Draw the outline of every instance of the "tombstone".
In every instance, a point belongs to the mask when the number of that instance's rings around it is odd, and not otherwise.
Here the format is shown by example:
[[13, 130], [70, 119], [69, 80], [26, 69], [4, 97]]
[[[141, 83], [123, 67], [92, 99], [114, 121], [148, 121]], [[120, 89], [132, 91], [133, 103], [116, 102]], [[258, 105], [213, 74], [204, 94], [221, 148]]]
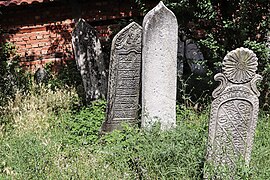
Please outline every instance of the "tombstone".
[[187, 62], [188, 68], [189, 66], [190, 71], [196, 75], [204, 75], [206, 74], [207, 66], [206, 68], [204, 57], [198, 45], [195, 41], [191, 39], [187, 39], [186, 34], [184, 31], [179, 31], [178, 42], [177, 60], [178, 62], [177, 73], [178, 77], [181, 77], [183, 73], [184, 65], [185, 64], [184, 61]]
[[236, 169], [236, 165], [240, 157], [248, 166], [250, 159], [252, 146], [258, 114], [259, 104], [258, 98], [260, 94], [257, 89], [256, 82], [262, 78], [260, 75], [256, 74], [257, 66], [258, 64], [256, 55], [251, 50], [241, 47], [228, 53], [223, 60], [223, 73], [219, 73], [214, 76], [215, 80], [221, 82], [220, 86], [213, 91], [213, 95], [214, 99], [211, 105], [211, 115], [209, 125], [209, 131], [207, 153], [207, 162], [211, 164], [215, 167], [225, 167], [229, 169], [232, 174], [232, 177]]
[[34, 79], [37, 84], [42, 83], [46, 83], [48, 80], [49, 76], [47, 72], [43, 67], [39, 67], [35, 73], [34, 75]]
[[177, 20], [174, 14], [161, 2], [156, 7], [146, 14], [143, 21], [143, 38], [142, 61], [142, 127], [149, 128], [155, 123], [159, 121], [162, 131], [176, 126], [176, 99], [177, 65], [177, 49], [178, 27]]
[[[206, 62], [202, 53], [198, 45], [194, 40], [190, 39], [188, 39], [184, 30], [179, 30], [178, 35], [178, 41], [177, 62], [177, 76], [178, 80], [177, 87], [178, 91], [177, 92], [177, 99], [179, 102], [184, 101], [186, 101], [182, 98], [184, 97], [186, 92], [184, 91], [192, 91], [192, 97], [191, 95], [192, 100], [195, 100], [202, 96], [206, 91], [210, 88], [206, 86], [202, 86], [204, 80], [205, 82], [206, 78], [201, 79], [201, 76], [205, 76], [207, 71], [207, 67]], [[188, 87], [183, 81], [183, 80], [188, 81]]]
[[128, 123], [136, 123], [138, 119], [139, 99], [140, 92], [141, 56], [142, 27], [136, 23], [132, 22], [127, 26], [120, 31], [114, 38], [112, 42], [111, 53], [110, 65], [109, 72], [109, 83], [108, 90], [106, 116], [106, 120], [102, 127], [102, 131], [109, 132], [115, 129], [121, 128], [121, 123], [125, 122]]
[[182, 78], [184, 66], [185, 56], [185, 45], [184, 41], [182, 41], [179, 37], [178, 39], [178, 43], [177, 58], [177, 76], [180, 80]]
[[107, 81], [106, 68], [104, 60], [101, 49], [101, 45], [99, 39], [98, 39], [96, 30], [91, 26], [83, 19], [79, 19], [72, 34], [72, 42], [76, 61], [77, 67], [81, 75], [85, 93], [86, 103], [88, 103], [93, 100], [100, 98], [105, 98], [107, 90]]
[[185, 43], [186, 47], [185, 48], [185, 59], [186, 59], [188, 64], [190, 68], [192, 73], [194, 73], [198, 75], [201, 75], [206, 74], [206, 66], [204, 64], [204, 57], [202, 53], [199, 48], [199, 47], [193, 40], [189, 39], [187, 39]]

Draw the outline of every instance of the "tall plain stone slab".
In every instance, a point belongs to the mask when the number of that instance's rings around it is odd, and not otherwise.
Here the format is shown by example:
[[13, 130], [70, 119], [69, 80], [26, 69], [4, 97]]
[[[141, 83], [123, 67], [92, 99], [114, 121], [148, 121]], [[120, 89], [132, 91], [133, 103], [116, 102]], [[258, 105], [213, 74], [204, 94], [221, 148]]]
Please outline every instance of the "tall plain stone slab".
[[165, 130], [176, 126], [176, 93], [177, 71], [177, 52], [178, 30], [177, 18], [161, 1], [156, 7], [146, 14], [143, 21], [143, 39], [142, 62], [142, 127], [149, 128], [156, 122], [160, 122], [161, 126], [161, 129]]
[[106, 97], [107, 89], [107, 83], [106, 68], [103, 56], [99, 39], [98, 39], [96, 30], [83, 19], [79, 19], [72, 34], [72, 41], [77, 67], [80, 72], [82, 79], [84, 87], [86, 102], [88, 103], [93, 100], [103, 97], [104, 98]]
[[122, 127], [120, 126], [122, 122], [131, 123], [136, 123], [138, 118], [139, 101], [140, 91], [141, 67], [141, 51], [142, 31], [142, 27], [136, 23], [132, 22], [118, 33], [114, 38], [112, 42], [111, 53], [110, 65], [109, 72], [109, 81], [107, 101], [106, 120], [102, 127], [102, 131], [109, 132], [113, 130]]
[[207, 155], [207, 161], [216, 167], [223, 166], [229, 168], [231, 173], [234, 173], [237, 161], [242, 158], [248, 166], [250, 160], [252, 145], [257, 120], [259, 105], [258, 97], [260, 94], [257, 89], [256, 82], [262, 78], [260, 75], [256, 74], [257, 66], [258, 64], [256, 55], [250, 50], [242, 47], [228, 53], [223, 60], [223, 72], [215, 75], [214, 79], [221, 82], [220, 86], [213, 92], [214, 99], [212, 103], [210, 120], [209, 125], [209, 131]]

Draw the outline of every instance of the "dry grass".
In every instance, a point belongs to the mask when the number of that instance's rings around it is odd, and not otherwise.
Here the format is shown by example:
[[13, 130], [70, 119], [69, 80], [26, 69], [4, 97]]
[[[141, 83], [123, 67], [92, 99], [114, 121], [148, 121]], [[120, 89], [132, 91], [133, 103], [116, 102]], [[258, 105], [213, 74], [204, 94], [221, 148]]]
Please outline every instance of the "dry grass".
[[69, 110], [74, 103], [78, 102], [78, 96], [75, 90], [71, 88], [54, 90], [54, 91], [47, 87], [40, 85], [33, 85], [29, 93], [25, 94], [19, 91], [16, 92], [14, 99], [9, 101], [7, 106], [2, 107], [2, 111], [6, 117], [9, 117], [12, 122], [14, 130], [13, 133], [19, 136], [25, 134], [23, 133], [35, 132], [37, 133], [46, 131], [50, 128], [49, 119], [53, 116], [57, 114], [61, 111], [64, 112]]

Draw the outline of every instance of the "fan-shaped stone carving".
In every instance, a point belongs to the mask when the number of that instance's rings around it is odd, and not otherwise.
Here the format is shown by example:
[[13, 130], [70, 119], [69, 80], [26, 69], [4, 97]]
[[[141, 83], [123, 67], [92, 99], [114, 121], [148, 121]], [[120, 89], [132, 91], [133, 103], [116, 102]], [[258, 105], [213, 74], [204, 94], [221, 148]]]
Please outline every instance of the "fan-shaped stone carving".
[[228, 79], [230, 81], [234, 83], [245, 83], [249, 81], [255, 76], [257, 68], [258, 63], [257, 62], [257, 58], [255, 54], [250, 50], [242, 47], [232, 51], [225, 56], [223, 63], [223, 70], [225, 75]]

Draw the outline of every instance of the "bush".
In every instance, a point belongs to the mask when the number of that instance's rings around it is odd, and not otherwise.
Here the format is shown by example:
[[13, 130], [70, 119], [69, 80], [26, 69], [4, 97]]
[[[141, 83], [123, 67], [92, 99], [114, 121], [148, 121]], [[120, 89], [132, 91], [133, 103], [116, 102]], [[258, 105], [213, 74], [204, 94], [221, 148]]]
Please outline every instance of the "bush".
[[14, 96], [17, 90], [27, 91], [31, 82], [30, 74], [25, 72], [20, 66], [19, 63], [19, 56], [16, 55], [16, 50], [14, 45], [10, 43], [3, 43], [5, 44], [0, 44], [0, 87], [1, 85], [0, 92], [0, 106], [5, 104], [9, 98], [14, 98]]
[[7, 142], [7, 139], [4, 143], [1, 139], [0, 146], [0, 163], [1, 161], [0, 170], [0, 177], [4, 179], [8, 177], [12, 177], [18, 179], [46, 179], [48, 173], [49, 173], [48, 169], [53, 165], [51, 159], [51, 154], [50, 150], [46, 144], [32, 133], [26, 134], [20, 137], [11, 137]]
[[[58, 64], [52, 62], [48, 63], [45, 65], [45, 69], [48, 74], [49, 78], [48, 85], [49, 83], [52, 89], [56, 88], [60, 88], [64, 86], [77, 87], [80, 85], [82, 85], [82, 79], [80, 73], [77, 68], [76, 63], [75, 61], [71, 60], [70, 61], [66, 61], [66, 62], [60, 65], [56, 65]], [[57, 71], [54, 71], [55, 68], [57, 68]]]

